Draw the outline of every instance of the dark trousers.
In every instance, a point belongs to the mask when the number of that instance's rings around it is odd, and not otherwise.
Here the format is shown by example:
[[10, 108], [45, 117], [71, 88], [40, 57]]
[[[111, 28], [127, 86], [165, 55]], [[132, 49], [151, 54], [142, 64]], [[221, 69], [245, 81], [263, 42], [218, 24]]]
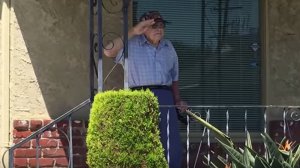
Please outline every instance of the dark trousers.
[[[180, 138], [178, 122], [177, 113], [175, 107], [161, 107], [159, 108], [160, 112], [160, 122], [159, 126], [160, 132], [160, 136], [162, 144], [165, 150], [165, 154], [167, 161], [169, 155], [169, 168], [179, 168], [181, 167], [182, 155], [182, 144]], [[159, 105], [174, 105], [173, 96], [172, 91], [167, 89], [151, 89], [155, 96], [159, 97], [158, 98]], [[167, 116], [169, 112], [169, 151], [168, 148], [168, 132], [167, 134], [168, 121]]]

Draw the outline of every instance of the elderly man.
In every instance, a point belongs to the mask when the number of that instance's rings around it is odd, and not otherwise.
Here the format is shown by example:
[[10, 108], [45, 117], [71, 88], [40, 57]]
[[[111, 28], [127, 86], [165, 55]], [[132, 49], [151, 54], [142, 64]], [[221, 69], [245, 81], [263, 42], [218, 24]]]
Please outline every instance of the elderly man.
[[[179, 74], [178, 69], [178, 61], [177, 54], [171, 42], [164, 38], [164, 31], [167, 23], [158, 11], [150, 11], [143, 14], [140, 18], [140, 22], [128, 31], [128, 79], [129, 87], [134, 90], [143, 89], [149, 89], [157, 96], [160, 105], [174, 105], [181, 111], [186, 110], [187, 106], [185, 102], [181, 100], [179, 92], [178, 83]], [[176, 168], [181, 166], [182, 150], [182, 145], [180, 139], [176, 109], [172, 108], [160, 107], [160, 122], [159, 126], [161, 137], [161, 141], [165, 150], [165, 156], [169, 163], [169, 168]], [[109, 57], [113, 57], [117, 63], [124, 65], [123, 46], [123, 41], [121, 38], [117, 38], [104, 49], [104, 54]]]

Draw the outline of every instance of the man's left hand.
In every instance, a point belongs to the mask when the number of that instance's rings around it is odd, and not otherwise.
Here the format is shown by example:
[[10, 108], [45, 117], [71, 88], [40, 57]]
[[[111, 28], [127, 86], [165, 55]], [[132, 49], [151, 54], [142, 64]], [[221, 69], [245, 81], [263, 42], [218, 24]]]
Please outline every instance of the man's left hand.
[[184, 101], [177, 101], [176, 104], [176, 108], [181, 112], [185, 112], [188, 108], [188, 106], [186, 102]]

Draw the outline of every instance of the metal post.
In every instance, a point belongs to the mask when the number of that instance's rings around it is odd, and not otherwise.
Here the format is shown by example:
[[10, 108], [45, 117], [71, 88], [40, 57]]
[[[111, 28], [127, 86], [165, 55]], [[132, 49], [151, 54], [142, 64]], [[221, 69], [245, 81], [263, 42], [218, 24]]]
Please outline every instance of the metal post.
[[190, 126], [189, 115], [187, 115], [187, 138], [186, 142], [187, 148], [186, 146], [187, 152], [186, 156], [187, 164], [187, 168], [189, 168], [189, 163], [190, 165], [189, 161], [190, 163], [190, 157], [189, 159], [190, 155], [190, 149], [189, 151], [190, 147], [190, 138], [189, 140], [190, 134], [189, 136], [190, 132]]
[[73, 144], [72, 129], [72, 119], [71, 114], [68, 119], [68, 124], [69, 128], [68, 132], [69, 138], [69, 167], [72, 168], [73, 168]]
[[[211, 164], [211, 157], [210, 152], [211, 148], [210, 137], [210, 129], [207, 129], [207, 145], [208, 149], [207, 154], [207, 158], [208, 166], [212, 165]], [[208, 109], [207, 112], [206, 116], [207, 114], [207, 122], [210, 122], [210, 109]]]
[[283, 115], [283, 129], [284, 137], [286, 137], [286, 125], [287, 127], [286, 119], [286, 115], [287, 111], [286, 113], [286, 108], [284, 108]]
[[102, 44], [103, 43], [102, 36], [102, 0], [98, 0], [97, 10], [97, 14], [98, 30], [97, 35], [98, 33], [98, 92], [104, 91], [103, 90], [103, 59]]
[[91, 102], [93, 102], [94, 96], [94, 70], [93, 66], [94, 56], [94, 23], [94, 0], [89, 0], [89, 40], [90, 46], [89, 50], [90, 56], [89, 64], [90, 72], [89, 76], [90, 80], [90, 98]]
[[124, 44], [124, 57], [125, 61], [124, 74], [124, 89], [128, 89], [128, 60], [127, 62], [128, 58], [128, 12], [129, 0], [123, 0], [123, 18], [124, 23], [123, 28]]
[[[267, 131], [267, 109], [265, 106], [264, 111], [264, 132], [266, 135]], [[265, 143], [264, 144], [264, 155], [267, 160], [268, 158], [267, 147]]]
[[36, 167], [39, 168], [40, 167], [40, 163], [39, 156], [40, 158], [39, 154], [40, 146], [39, 139], [40, 141], [40, 135], [36, 135]]
[[246, 108], [244, 115], [245, 125], [244, 131], [245, 133], [245, 143], [246, 145], [247, 137], [248, 130], [247, 125], [248, 125], [247, 121], [248, 117], [248, 112]]
[[14, 166], [14, 153], [13, 155], [14, 150], [13, 149], [9, 149], [9, 168], [13, 168]]
[[[229, 121], [230, 117], [229, 110], [227, 107], [226, 114], [226, 135], [230, 136], [229, 135]], [[228, 158], [229, 158], [228, 154], [226, 154], [226, 160], [228, 163]]]

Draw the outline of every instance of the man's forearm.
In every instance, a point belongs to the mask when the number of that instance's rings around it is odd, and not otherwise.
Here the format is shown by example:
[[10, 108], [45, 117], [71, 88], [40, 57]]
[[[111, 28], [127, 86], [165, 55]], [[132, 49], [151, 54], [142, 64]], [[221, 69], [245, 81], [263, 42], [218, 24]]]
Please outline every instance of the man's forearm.
[[[154, 19], [149, 19], [151, 20], [147, 20], [139, 22], [136, 26], [132, 27], [128, 32], [128, 39], [130, 39], [136, 35], [139, 35], [144, 34], [147, 29], [155, 23]], [[123, 47], [123, 41], [122, 37], [118, 37], [120, 38], [117, 38], [108, 44], [104, 49], [104, 54], [108, 57], [116, 57], [116, 56], [118, 53]]]
[[181, 101], [179, 88], [178, 81], [173, 81], [172, 86], [172, 90], [175, 103]]

